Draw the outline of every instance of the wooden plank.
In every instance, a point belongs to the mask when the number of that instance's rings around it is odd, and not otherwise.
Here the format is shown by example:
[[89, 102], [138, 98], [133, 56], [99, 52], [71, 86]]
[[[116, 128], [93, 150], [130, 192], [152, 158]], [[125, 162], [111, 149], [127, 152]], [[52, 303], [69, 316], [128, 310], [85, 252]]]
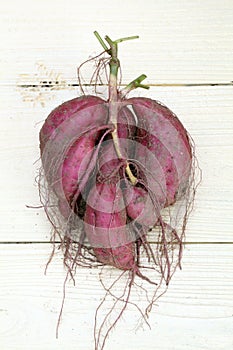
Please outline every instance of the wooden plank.
[[54, 70], [61, 74], [67, 81], [77, 82], [76, 67], [91, 55], [99, 53], [102, 49], [92, 34], [94, 30], [99, 30], [103, 36], [108, 33], [113, 39], [137, 34], [141, 40], [122, 44], [120, 50], [124, 73], [124, 81], [130, 81], [141, 73], [147, 74], [149, 83], [230, 83], [233, 69], [232, 53], [233, 45], [232, 29], [233, 11], [233, 4], [231, 0], [227, 0], [220, 2], [216, 0], [206, 0], [200, 4], [195, 1], [160, 1], [147, 0], [146, 5], [143, 0], [128, 0], [126, 5], [125, 1], [110, 2], [106, 0], [95, 2], [88, 0], [84, 3], [70, 0], [68, 7], [65, 0], [55, 1], [55, 0], [35, 2], [29, 5], [27, 0], [20, 0], [20, 7], [16, 1], [9, 1], [1, 4], [0, 39], [2, 52], [1, 59], [1, 80], [7, 84], [14, 84], [16, 78], [21, 74], [32, 74], [35, 70], [35, 64], [42, 61], [50, 70]]
[[[152, 87], [149, 91], [135, 91], [136, 95], [147, 96], [163, 101], [177, 114], [195, 140], [197, 154], [203, 173], [202, 183], [198, 190], [194, 210], [188, 223], [182, 270], [177, 271], [166, 294], [158, 300], [150, 315], [151, 330], [141, 322], [140, 315], [132, 304], [108, 339], [105, 349], [140, 350], [145, 349], [172, 350], [229, 350], [233, 348], [232, 306], [233, 302], [233, 276], [232, 269], [233, 257], [232, 220], [233, 198], [232, 181], [233, 159], [233, 110], [232, 61], [233, 45], [232, 27], [233, 19], [233, 0], [177, 1], [134, 0], [111, 2], [106, 0], [78, 2], [74, 0], [44, 0], [30, 3], [26, 0], [11, 0], [0, 4], [0, 113], [1, 117], [0, 140], [1, 171], [0, 176], [0, 283], [0, 349], [49, 349], [94, 349], [93, 338], [94, 314], [105, 293], [99, 281], [100, 268], [78, 269], [75, 288], [70, 281], [66, 289], [66, 300], [58, 339], [55, 338], [55, 330], [63, 294], [63, 284], [66, 274], [62, 265], [62, 253], [57, 251], [45, 277], [44, 268], [51, 252], [50, 237], [50, 228], [42, 209], [28, 209], [26, 205], [35, 206], [39, 205], [37, 184], [34, 180], [40, 165], [38, 143], [38, 134], [43, 121], [51, 110], [60, 103], [76, 96], [79, 92], [77, 73], [77, 66], [86, 59], [99, 53], [102, 49], [93, 34], [94, 29], [114, 39], [125, 36], [138, 34], [141, 39], [121, 44], [119, 50], [123, 71], [123, 84], [127, 83], [143, 72], [148, 75], [147, 83]], [[147, 303], [142, 289], [132, 290], [131, 300], [143, 308]], [[119, 275], [119, 271], [106, 267], [101, 276], [107, 284]], [[122, 278], [116, 287], [116, 293], [121, 293], [126, 281]], [[85, 79], [89, 83], [91, 65], [85, 71]], [[150, 296], [153, 291], [152, 286], [144, 283]], [[108, 303], [102, 310], [103, 314], [109, 308]], [[93, 92], [95, 88], [87, 86], [87, 91]]]
[[[48, 244], [25, 244], [23, 245], [0, 245], [1, 284], [0, 295], [0, 343], [2, 349], [64, 349], [64, 347], [71, 349], [93, 349], [93, 335], [94, 313], [104, 294], [103, 289], [99, 282], [99, 275], [100, 269], [78, 269], [76, 277], [76, 287], [71, 282], [67, 284], [66, 293], [66, 299], [58, 339], [55, 339], [55, 328], [61, 304], [63, 284], [65, 273], [62, 266], [61, 254], [57, 253], [48, 270], [46, 277], [43, 272], [52, 247]], [[121, 348], [125, 350], [130, 348], [141, 349], [145, 348], [153, 349], [156, 343], [156, 349], [182, 350], [198, 348], [208, 350], [216, 349], [229, 350], [233, 344], [232, 304], [233, 298], [232, 245], [196, 245], [186, 248], [183, 263], [183, 270], [176, 273], [166, 294], [159, 299], [150, 314], [149, 322], [151, 326], [151, 330], [140, 322], [140, 315], [132, 305], [112, 333], [106, 345], [106, 350]], [[132, 299], [139, 305], [145, 305], [145, 294], [132, 292]], [[106, 268], [104, 272], [105, 277], [110, 280], [117, 276], [116, 271]], [[123, 278], [118, 286], [118, 292], [124, 287], [125, 280]]]
[[[198, 88], [194, 87], [172, 88], [153, 87], [147, 92], [146, 96], [155, 98], [163, 102], [176, 112], [195, 140], [197, 154], [203, 173], [203, 179], [197, 193], [195, 208], [190, 220], [187, 233], [187, 241], [204, 242], [232, 242], [232, 206], [233, 200], [232, 182], [233, 160], [232, 156], [233, 148], [233, 129], [232, 114], [233, 110], [232, 99], [233, 87], [206, 87]], [[7, 195], [0, 198], [0, 211], [1, 215], [0, 232], [0, 241], [49, 241], [50, 227], [42, 210], [28, 209], [26, 205], [39, 206], [38, 187], [34, 180], [40, 165], [39, 159], [38, 136], [39, 130], [45, 118], [54, 107], [62, 102], [75, 96], [76, 90], [54, 91], [46, 91], [51, 98], [46, 101], [44, 108], [41, 104], [23, 101], [19, 91], [5, 87], [1, 89], [2, 103], [0, 112], [4, 119], [0, 132], [1, 136], [1, 161], [0, 186], [3, 194], [7, 185]], [[45, 93], [42, 88], [41, 93]]]

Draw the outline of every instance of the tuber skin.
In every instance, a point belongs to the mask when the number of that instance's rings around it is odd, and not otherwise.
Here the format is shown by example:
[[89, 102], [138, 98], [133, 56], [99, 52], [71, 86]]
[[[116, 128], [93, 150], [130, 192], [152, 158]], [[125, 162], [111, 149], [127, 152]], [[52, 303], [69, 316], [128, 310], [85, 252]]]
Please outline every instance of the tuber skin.
[[[138, 128], [136, 140], [147, 147], [155, 156], [159, 161], [166, 179], [166, 206], [173, 204], [178, 198], [178, 193], [183, 193], [190, 177], [192, 162], [192, 151], [187, 132], [175, 114], [165, 106], [157, 101], [145, 98], [132, 98], [127, 102], [132, 102], [132, 106], [138, 118]], [[145, 160], [145, 164], [150, 167], [150, 164]], [[138, 147], [139, 153], [141, 149]], [[140, 155], [137, 153], [136, 157]]]
[[[117, 186], [117, 184], [101, 183], [97, 183], [95, 193], [91, 191], [89, 197], [84, 219], [85, 223], [85, 231], [97, 258], [100, 262], [125, 270], [131, 270], [135, 268], [135, 250], [133, 241], [129, 243], [129, 238], [127, 234], [126, 217], [125, 209], [119, 208], [123, 205], [116, 200], [116, 197], [123, 199], [121, 191]], [[99, 210], [94, 207], [100, 208]], [[113, 206], [113, 201], [114, 203], [114, 209]], [[101, 201], [99, 198], [100, 195]]]
[[[175, 203], [186, 190], [191, 170], [192, 160], [192, 150], [187, 132], [176, 116], [167, 107], [152, 99], [137, 97], [126, 99], [128, 92], [138, 87], [145, 87], [141, 83], [146, 76], [142, 75], [129, 84], [122, 92], [118, 91], [117, 75], [120, 64], [117, 55], [117, 46], [118, 42], [106, 37], [106, 41], [110, 46], [109, 53], [111, 57], [109, 63], [110, 70], [109, 81], [109, 97], [107, 101], [96, 96], [89, 95], [76, 98], [64, 103], [52, 111], [46, 120], [40, 132], [40, 147], [44, 171], [47, 181], [58, 198], [58, 206], [61, 214], [67, 219], [72, 211], [78, 215], [81, 197], [87, 200], [84, 216], [84, 230], [91, 246], [98, 244], [98, 248], [92, 247], [98, 261], [123, 269], [135, 269], [136, 258], [135, 253], [135, 232], [131, 232], [130, 239], [126, 229], [128, 220], [133, 220], [137, 228], [141, 226], [148, 229], [158, 224], [161, 210], [166, 207]], [[97, 203], [101, 200], [101, 196], [106, 196], [109, 191], [109, 198], [102, 210], [96, 209]], [[118, 212], [107, 212], [112, 208], [117, 208], [117, 200], [119, 196], [126, 206]], [[111, 249], [120, 249], [124, 257], [124, 245], [129, 255], [128, 262], [124, 263], [127, 259], [118, 259], [119, 254]], [[118, 233], [113, 234], [109, 238], [105, 232], [108, 228]], [[119, 242], [117, 247], [106, 246], [114, 243]], [[105, 238], [100, 234], [102, 227]], [[128, 247], [129, 239], [133, 240]], [[131, 39], [126, 37], [120, 41]], [[98, 38], [103, 47], [103, 41]], [[95, 249], [101, 249], [102, 257], [100, 251]]]
[[[93, 156], [95, 144], [95, 140], [97, 139], [99, 133], [94, 130], [94, 131], [88, 133], [88, 135], [85, 134], [76, 140], [71, 146], [67, 152], [63, 163], [58, 171], [58, 175], [62, 180], [62, 193], [60, 193], [60, 183], [58, 182], [54, 184], [53, 188], [55, 192], [59, 198], [59, 209], [64, 218], [68, 219], [71, 213], [71, 205], [74, 194], [77, 193], [77, 185], [81, 180], [84, 176], [84, 172], [91, 174], [95, 166], [94, 162], [91, 161]], [[84, 185], [85, 187], [86, 183], [85, 181]]]
[[59, 126], [65, 121], [72, 117], [77, 112], [87, 108], [95, 105], [104, 103], [105, 101], [98, 97], [90, 95], [86, 96], [81, 96], [65, 102], [56, 108], [50, 113], [42, 127], [39, 134], [41, 155], [43, 153], [45, 145], [56, 131]]
[[143, 187], [133, 186], [129, 183], [124, 193], [124, 197], [126, 201], [126, 208], [127, 214], [131, 219], [135, 220], [140, 224], [149, 228], [154, 227], [157, 221], [158, 217], [156, 210], [155, 210], [153, 202], [150, 197], [147, 190]]
[[99, 171], [96, 177], [97, 181], [91, 190], [88, 196], [86, 210], [84, 218], [84, 226], [86, 234], [97, 258], [101, 262], [123, 270], [134, 270], [136, 266], [135, 259], [135, 245], [129, 232], [126, 224], [127, 220], [127, 214], [125, 208], [124, 200], [120, 184], [121, 176], [126, 164], [124, 160], [119, 161], [112, 140], [106, 142], [102, 145], [101, 154], [99, 158], [98, 165]]
[[[108, 112], [103, 100], [96, 102], [97, 101], [88, 95], [85, 100], [84, 97], [81, 101], [82, 108], [74, 109], [74, 99], [65, 103], [67, 107], [70, 104], [74, 113], [66, 113], [66, 118], [61, 117], [64, 106], [60, 106], [48, 116], [40, 133], [40, 139], [44, 141], [50, 132], [50, 136], [46, 143], [41, 142], [41, 158], [46, 179], [57, 196], [61, 199], [66, 200], [67, 196], [64, 192], [62, 177], [66, 172], [66, 168], [70, 168], [79, 173], [80, 163], [84, 154], [88, 154], [95, 145], [98, 140], [101, 131], [108, 131], [112, 129], [112, 125], [106, 123], [108, 119]], [[68, 187], [73, 185], [68, 183], [68, 179], [66, 175], [65, 185]], [[58, 125], [56, 129], [51, 128], [51, 125]], [[82, 186], [82, 190], [88, 179], [86, 175], [86, 180]], [[78, 101], [75, 100], [76, 106], [80, 107]], [[93, 170], [95, 162], [89, 168]], [[69, 180], [70, 182], [72, 177], [70, 174]], [[61, 122], [58, 124], [58, 119]], [[91, 172], [89, 171], [89, 177]], [[55, 119], [55, 124], [53, 122]]]
[[[118, 57], [118, 43], [133, 39], [137, 37], [127, 37], [113, 41], [107, 36], [103, 40], [97, 32], [94, 32], [108, 57], [101, 58], [97, 64], [97, 72], [109, 63], [108, 96], [106, 100], [96, 96], [86, 95], [65, 102], [53, 110], [46, 119], [40, 131], [40, 149], [42, 165], [41, 176], [45, 181], [40, 187], [40, 196], [47, 215], [54, 228], [54, 243], [56, 234], [61, 241], [60, 246], [64, 253], [64, 263], [73, 281], [77, 265], [92, 267], [94, 262], [111, 266], [121, 270], [129, 275], [128, 286], [120, 298], [112, 294], [112, 287], [106, 287], [107, 293], [117, 300], [114, 305], [120, 300], [124, 305], [115, 321], [111, 323], [103, 338], [101, 345], [102, 326], [108, 324], [110, 311], [97, 332], [95, 327], [95, 350], [102, 350], [109, 332], [125, 310], [135, 278], [140, 278], [157, 287], [143, 316], [145, 318], [158, 297], [158, 290], [165, 281], [166, 288], [177, 267], [181, 267], [182, 248], [188, 216], [191, 211], [196, 188], [194, 173], [196, 162], [192, 141], [186, 129], [174, 113], [167, 107], [154, 99], [139, 97], [128, 98], [128, 94], [136, 88], [149, 88], [141, 83], [146, 77], [144, 73], [120, 90], [118, 76], [120, 65]], [[141, 269], [154, 272], [158, 279], [152, 280]], [[147, 258], [147, 266], [141, 265], [141, 251]], [[148, 241], [148, 233], [154, 228], [153, 244]], [[181, 215], [176, 225], [177, 215]], [[184, 211], [179, 210], [183, 204]], [[44, 187], [47, 192], [42, 194]]]

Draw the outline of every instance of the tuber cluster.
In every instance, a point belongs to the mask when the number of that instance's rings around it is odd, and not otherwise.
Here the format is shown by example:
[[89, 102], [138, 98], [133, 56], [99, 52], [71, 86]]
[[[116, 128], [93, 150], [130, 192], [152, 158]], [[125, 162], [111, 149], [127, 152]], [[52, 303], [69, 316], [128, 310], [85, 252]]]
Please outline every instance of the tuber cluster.
[[[109, 97], [105, 99], [92, 95], [83, 95], [61, 104], [49, 114], [40, 131], [40, 147], [43, 171], [48, 191], [43, 203], [56, 232], [60, 232], [60, 237], [65, 248], [65, 264], [71, 268], [85, 258], [84, 247], [88, 253], [88, 262], [94, 261], [126, 271], [130, 271], [132, 279], [137, 276], [155, 284], [141, 272], [140, 255], [143, 250], [149, 259], [160, 272], [163, 280], [168, 284], [176, 266], [180, 264], [185, 227], [194, 195], [194, 152], [192, 142], [185, 128], [173, 112], [163, 104], [153, 99], [140, 97], [127, 97], [130, 91], [139, 87], [148, 88], [140, 83], [147, 77], [143, 74], [120, 91], [118, 79], [119, 61], [117, 54], [118, 43], [135, 37], [124, 38], [114, 41], [106, 37], [107, 46], [97, 32], [94, 32], [104, 49], [104, 53], [108, 55], [109, 73], [108, 87]], [[173, 220], [166, 220], [170, 209], [182, 201], [185, 207], [181, 221], [181, 230], [172, 226]], [[148, 239], [148, 235], [153, 227], [156, 231], [157, 248], [153, 248]], [[49, 209], [50, 197], [55, 198], [55, 211]], [[177, 260], [173, 257], [177, 247]], [[77, 251], [73, 256], [74, 246]], [[62, 231], [59, 226], [63, 222]]]

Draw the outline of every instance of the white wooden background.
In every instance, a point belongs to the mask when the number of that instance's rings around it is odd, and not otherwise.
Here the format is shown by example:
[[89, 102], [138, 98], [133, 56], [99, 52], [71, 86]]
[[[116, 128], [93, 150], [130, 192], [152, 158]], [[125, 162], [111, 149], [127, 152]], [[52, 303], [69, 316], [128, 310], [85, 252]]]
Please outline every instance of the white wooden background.
[[[60, 103], [77, 95], [77, 88], [71, 85], [77, 83], [77, 66], [88, 57], [102, 50], [92, 33], [97, 29], [103, 37], [106, 33], [114, 39], [124, 36], [139, 35], [141, 39], [121, 44], [120, 53], [124, 77], [123, 82], [128, 82], [143, 72], [148, 75], [147, 82], [152, 86], [148, 92], [139, 92], [164, 102], [176, 113], [195, 139], [197, 155], [203, 172], [203, 180], [197, 194], [195, 208], [188, 225], [187, 242], [183, 259], [183, 270], [177, 272], [166, 295], [160, 299], [150, 315], [151, 330], [146, 327], [136, 329], [137, 319], [135, 310], [129, 311], [113, 332], [105, 349], [133, 349], [180, 350], [184, 349], [229, 350], [233, 348], [233, 208], [233, 44], [233, 0], [119, 0], [115, 1], [43, 0], [8, 0], [0, 3], [0, 121], [1, 162], [0, 183], [1, 192], [0, 204], [0, 348], [4, 350], [13, 349], [46, 349], [50, 350], [65, 349], [93, 350], [93, 334], [94, 312], [103, 295], [103, 290], [98, 281], [98, 269], [78, 271], [76, 288], [70, 283], [67, 287], [66, 301], [58, 340], [55, 337], [55, 327], [61, 303], [62, 289], [65, 273], [62, 264], [62, 256], [57, 253], [45, 277], [44, 268], [51, 251], [49, 225], [42, 210], [28, 209], [26, 205], [39, 205], [38, 190], [34, 181], [39, 163], [33, 164], [39, 158], [38, 133], [43, 121], [51, 110]], [[40, 86], [41, 81], [60, 80], [57, 88]]]

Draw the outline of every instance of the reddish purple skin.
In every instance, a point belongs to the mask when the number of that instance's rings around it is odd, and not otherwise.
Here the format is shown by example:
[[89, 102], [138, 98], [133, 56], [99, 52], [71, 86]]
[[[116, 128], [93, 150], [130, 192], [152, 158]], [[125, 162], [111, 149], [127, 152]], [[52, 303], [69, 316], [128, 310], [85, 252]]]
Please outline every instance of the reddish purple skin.
[[141, 98], [131, 98], [127, 100], [127, 103], [131, 105], [132, 104], [135, 111], [140, 117], [139, 121], [142, 125], [143, 123], [143, 118], [147, 119], [149, 117], [145, 115], [141, 115], [139, 112], [141, 107], [145, 107], [152, 110], [152, 111], [156, 113], [161, 120], [161, 121], [164, 119], [169, 121], [175, 128], [179, 133], [180, 136], [189, 152], [191, 153], [191, 148], [189, 140], [186, 129], [184, 127], [175, 114], [167, 107], [161, 103], [157, 101], [147, 98], [139, 97]]
[[[123, 198], [121, 191], [115, 184], [99, 183], [96, 185], [97, 193], [92, 190], [89, 196], [84, 219], [85, 223], [85, 231], [89, 241], [98, 260], [99, 261], [105, 264], [111, 265], [117, 268], [125, 270], [131, 270], [135, 268], [135, 251], [134, 242], [130, 242], [127, 234], [126, 221], [126, 212], [124, 206], [121, 210], [122, 205], [121, 201]], [[98, 198], [98, 193], [102, 199]]]
[[[156, 223], [157, 217], [154, 206], [145, 189], [135, 186], [128, 187], [123, 193], [118, 184], [124, 171], [126, 160], [134, 158], [143, 163], [149, 172], [155, 176], [157, 184], [153, 185], [154, 179], [150, 180], [149, 186], [159, 203], [158, 210], [173, 203], [176, 199], [176, 193], [181, 187], [185, 187], [189, 177], [191, 164], [192, 152], [187, 133], [183, 126], [175, 115], [166, 107], [155, 101], [145, 98], [133, 98], [122, 101], [123, 106], [119, 111], [117, 122], [119, 140], [123, 159], [118, 159], [112, 141], [107, 145], [102, 145], [98, 165], [97, 186], [92, 188], [88, 196], [84, 220], [84, 225], [86, 234], [97, 258], [102, 263], [111, 265], [124, 270], [137, 270], [135, 258], [135, 243], [127, 231], [127, 215], [142, 224], [152, 226]], [[78, 187], [80, 165], [84, 157], [89, 153], [84, 169], [88, 168], [88, 164], [96, 141], [99, 135], [98, 128], [108, 123], [108, 110], [106, 101], [94, 96], [83, 96], [66, 102], [52, 111], [46, 120], [40, 132], [40, 146], [45, 173], [60, 199], [59, 205], [61, 212], [66, 218], [69, 214], [69, 209], [66, 201], [70, 202]], [[134, 147], [136, 143], [149, 151], [154, 157], [154, 163], [145, 153], [142, 147]], [[137, 117], [137, 125], [133, 114], [125, 105], [131, 105]], [[128, 201], [125, 209], [123, 197]], [[139, 173], [144, 181], [142, 168]], [[59, 157], [62, 152], [63, 158]], [[94, 168], [95, 164], [90, 165]]]
[[103, 143], [99, 153], [98, 162], [97, 166], [99, 171], [98, 170], [97, 181], [100, 182], [107, 182], [108, 180], [112, 183], [117, 183], [119, 180], [119, 171], [121, 167], [125, 165], [125, 161], [118, 158], [112, 139], [110, 139]]
[[61, 123], [68, 119], [75, 113], [81, 110], [94, 105], [105, 103], [105, 101], [98, 97], [90, 95], [86, 96], [82, 96], [65, 102], [57, 107], [50, 113], [42, 127], [40, 131], [40, 143], [41, 153], [43, 153], [43, 150], [46, 143]]
[[[137, 136], [135, 139], [152, 152], [161, 165], [165, 179], [166, 185], [166, 206], [171, 205], [175, 200], [176, 192], [179, 186], [179, 181], [176, 167], [173, 161], [173, 156], [166, 148], [159, 139], [152, 135], [148, 133], [143, 129], [137, 129]], [[136, 150], [136, 156], [135, 154], [136, 159], [141, 159], [145, 154], [142, 149], [138, 147]], [[147, 168], [153, 172], [153, 164], [147, 162], [147, 158], [143, 160], [147, 164]]]
[[124, 165], [117, 157], [114, 146], [111, 140], [105, 143], [102, 147], [101, 154], [98, 161], [99, 174], [97, 174], [97, 180], [96, 187], [93, 187], [88, 196], [87, 205], [84, 219], [85, 223], [85, 232], [97, 258], [101, 262], [125, 270], [131, 270], [135, 269], [135, 244], [129, 236], [126, 223], [127, 217], [122, 191], [119, 186], [120, 176], [118, 171], [116, 175], [113, 175], [114, 170]]
[[124, 191], [124, 195], [126, 202], [126, 208], [127, 214], [130, 218], [135, 220], [139, 223], [147, 227], [153, 227], [158, 219], [158, 215], [156, 213], [155, 208], [151, 199], [149, 196], [147, 191], [143, 188], [129, 185], [127, 189]]
[[74, 142], [68, 151], [66, 156], [62, 165], [62, 184], [66, 199], [70, 201], [77, 188], [79, 180], [82, 177], [83, 173], [79, 173], [81, 165], [82, 163], [82, 170], [83, 168], [87, 169], [91, 165], [93, 169], [94, 165], [90, 161], [92, 156], [95, 145], [95, 141], [98, 133], [95, 131], [82, 136]]
[[[98, 129], [106, 125], [108, 117], [108, 111], [104, 101], [93, 96], [86, 96], [81, 98], [76, 99], [66, 102], [54, 110], [47, 118], [40, 132], [42, 161], [45, 174], [47, 180], [50, 185], [59, 198], [65, 199], [67, 197], [64, 193], [62, 181], [62, 174], [63, 164], [65, 160], [65, 168], [70, 167], [72, 170], [72, 174], [67, 176], [65, 181], [67, 187], [73, 187], [74, 180], [72, 180], [75, 170], [78, 173], [81, 156], [79, 156], [79, 146], [83, 145], [80, 149], [82, 156], [85, 154], [84, 143], [87, 147], [86, 152], [90, 151], [91, 146], [94, 146], [96, 139], [92, 139], [94, 134], [98, 137]], [[75, 163], [75, 157], [77, 157], [76, 166]], [[71, 185], [67, 182], [71, 179]], [[67, 188], [65, 192], [71, 192]], [[71, 148], [74, 143], [75, 147]], [[67, 155], [70, 150], [71, 154]], [[91, 141], [88, 140], [90, 137]], [[66, 170], [64, 169], [66, 175]]]
[[99, 261], [106, 265], [110, 265], [122, 270], [133, 270], [137, 271], [137, 269], [134, 256], [135, 256], [135, 251], [134, 243], [127, 243], [127, 244], [120, 246], [117, 248], [94, 248], [94, 252], [98, 260]]
[[117, 125], [117, 130], [119, 138], [131, 139], [134, 137], [136, 128], [135, 119], [131, 111], [126, 107], [121, 107], [118, 114]]
[[[187, 187], [189, 177], [191, 169], [192, 151], [187, 132], [177, 117], [165, 106], [153, 100], [145, 98], [132, 98], [127, 101], [127, 103], [132, 104], [133, 109], [138, 119], [138, 126], [136, 140], [143, 145], [154, 154], [162, 167], [166, 183], [166, 206], [173, 204], [177, 199], [177, 192], [181, 191]], [[139, 146], [136, 150], [135, 159], [143, 157]], [[144, 159], [147, 168], [153, 170], [154, 166]]]

